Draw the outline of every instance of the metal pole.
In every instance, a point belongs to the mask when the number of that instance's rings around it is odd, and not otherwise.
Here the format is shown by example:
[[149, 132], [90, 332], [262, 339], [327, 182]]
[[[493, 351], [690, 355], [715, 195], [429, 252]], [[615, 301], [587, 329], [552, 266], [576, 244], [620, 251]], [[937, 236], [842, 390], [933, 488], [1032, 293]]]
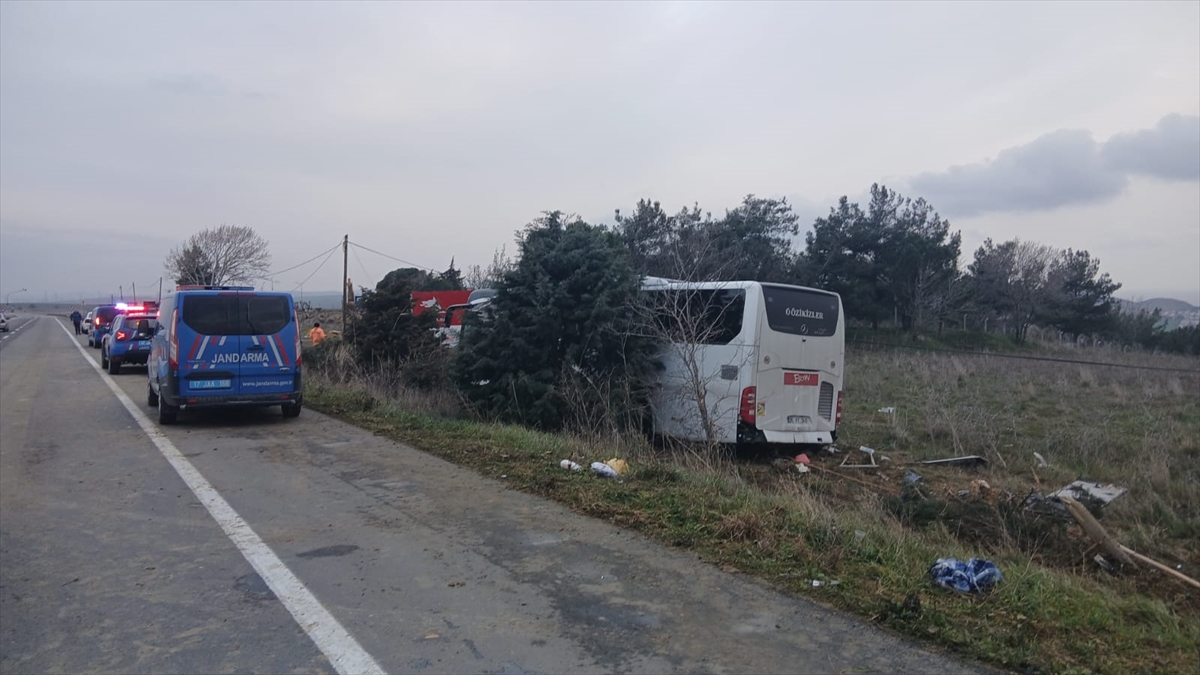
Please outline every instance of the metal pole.
[[347, 288], [348, 266], [348, 235], [344, 235], [343, 246], [343, 258], [344, 262], [343, 269], [343, 278], [341, 283], [342, 289], [342, 330], [344, 334], [347, 329], [347, 309], [349, 288]]

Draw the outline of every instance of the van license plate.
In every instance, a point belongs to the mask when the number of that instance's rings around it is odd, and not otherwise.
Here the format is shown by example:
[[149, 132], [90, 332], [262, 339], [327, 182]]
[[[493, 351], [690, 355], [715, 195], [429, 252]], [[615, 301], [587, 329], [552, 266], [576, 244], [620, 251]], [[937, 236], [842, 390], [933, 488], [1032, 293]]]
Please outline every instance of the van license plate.
[[803, 415], [788, 415], [787, 418], [787, 424], [811, 424], [811, 417]]
[[190, 382], [190, 389], [223, 389], [231, 387], [231, 379], [214, 379], [212, 380], [200, 380]]

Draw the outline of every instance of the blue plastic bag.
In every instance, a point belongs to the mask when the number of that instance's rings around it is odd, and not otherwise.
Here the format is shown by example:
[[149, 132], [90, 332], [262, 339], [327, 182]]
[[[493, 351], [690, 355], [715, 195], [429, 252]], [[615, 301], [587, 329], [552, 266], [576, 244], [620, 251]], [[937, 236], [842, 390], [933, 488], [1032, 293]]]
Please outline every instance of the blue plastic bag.
[[972, 558], [965, 563], [953, 558], [945, 558], [937, 560], [930, 570], [930, 575], [934, 582], [943, 587], [963, 592], [969, 592], [978, 593], [986, 591], [1002, 580], [1002, 573], [994, 563], [988, 560]]

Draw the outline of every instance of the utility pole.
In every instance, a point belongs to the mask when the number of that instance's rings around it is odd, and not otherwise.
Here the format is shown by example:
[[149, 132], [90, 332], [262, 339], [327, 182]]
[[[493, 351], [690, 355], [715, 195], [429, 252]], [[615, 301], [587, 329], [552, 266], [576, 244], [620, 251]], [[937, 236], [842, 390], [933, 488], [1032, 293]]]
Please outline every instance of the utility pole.
[[136, 303], [137, 301], [136, 288], [136, 284], [135, 282], [131, 282], [132, 296], [133, 302]]
[[348, 270], [348, 233], [343, 240], [343, 277], [341, 285], [342, 289], [342, 330], [344, 335], [347, 329], [347, 314], [348, 296], [349, 290], [347, 286]]

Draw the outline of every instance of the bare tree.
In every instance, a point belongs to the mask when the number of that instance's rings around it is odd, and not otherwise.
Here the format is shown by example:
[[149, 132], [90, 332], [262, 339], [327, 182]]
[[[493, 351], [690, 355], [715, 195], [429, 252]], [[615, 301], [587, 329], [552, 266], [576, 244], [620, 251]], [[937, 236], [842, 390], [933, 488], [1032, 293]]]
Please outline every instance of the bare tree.
[[479, 265], [473, 265], [467, 268], [463, 276], [463, 285], [467, 288], [473, 289], [488, 288], [494, 288], [507, 272], [515, 267], [516, 261], [506, 254], [506, 246], [495, 250], [492, 261], [485, 269]]
[[996, 244], [989, 239], [975, 252], [975, 260], [969, 267], [976, 301], [987, 314], [984, 319], [994, 319], [1006, 327], [1011, 320], [1015, 340], [1019, 343], [1024, 341], [1028, 328], [1042, 311], [1047, 301], [1047, 275], [1056, 251], [1048, 246], [1018, 239]]
[[[711, 451], [720, 441], [718, 430], [730, 414], [736, 415], [739, 402], [730, 382], [737, 382], [736, 374], [749, 365], [752, 358], [729, 342], [740, 332], [745, 294], [741, 289], [700, 289], [676, 286], [671, 288], [645, 292], [637, 308], [642, 320], [637, 323], [663, 346], [660, 356], [667, 371], [660, 376], [660, 390], [657, 397], [658, 414], [669, 414], [677, 433], [685, 437], [702, 438]], [[708, 237], [695, 237], [687, 249], [675, 248], [667, 251], [659, 262], [662, 267], [679, 271], [675, 280], [693, 282], [702, 280], [701, 275], [728, 273], [714, 261], [714, 242]], [[708, 260], [711, 266], [703, 271], [694, 265], [688, 270], [685, 259], [692, 261]]]
[[1056, 253], [1052, 247], [1034, 242], [1016, 240], [1013, 275], [1011, 279], [1010, 294], [1010, 308], [1015, 323], [1016, 341], [1023, 344], [1028, 330], [1047, 301], [1047, 275], [1050, 264]]
[[219, 285], [250, 282], [263, 278], [269, 270], [271, 258], [268, 242], [249, 227], [223, 224], [218, 227], [203, 230], [191, 236], [184, 244], [171, 250], [165, 261], [167, 273], [179, 284]]

